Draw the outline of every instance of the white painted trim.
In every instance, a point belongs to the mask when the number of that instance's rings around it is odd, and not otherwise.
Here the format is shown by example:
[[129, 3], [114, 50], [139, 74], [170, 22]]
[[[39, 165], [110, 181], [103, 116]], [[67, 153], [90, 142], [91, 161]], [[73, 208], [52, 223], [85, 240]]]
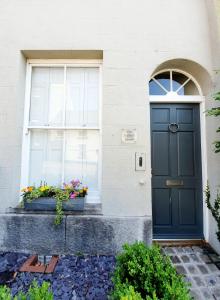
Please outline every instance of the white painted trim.
[[[28, 185], [28, 181], [29, 173], [28, 175], [29, 170], [27, 166], [29, 165], [29, 154], [30, 138], [30, 134], [28, 134], [27, 129], [28, 121], [29, 117], [30, 105], [31, 82], [31, 75], [32, 69], [31, 65], [27, 64], [26, 69], [26, 80], [25, 93], [24, 114], [24, 123], [22, 141], [21, 165], [21, 175], [20, 190]], [[20, 197], [20, 202], [22, 199], [22, 197]]]
[[31, 129], [39, 129], [56, 130], [98, 130], [101, 128], [99, 127], [94, 127], [80, 126], [76, 126], [72, 127], [70, 126], [66, 127], [62, 126], [57, 127], [55, 126], [27, 126], [27, 131]]
[[86, 66], [99, 66], [101, 65], [103, 61], [101, 60], [93, 60], [71, 59], [29, 59], [28, 58], [27, 63], [32, 65], [33, 66], [63, 66], [65, 65], [70, 66], [68, 65], [72, 66], [72, 65], [85, 67]]
[[150, 102], [151, 103], [201, 103], [204, 101], [204, 97], [202, 96], [180, 96], [173, 94], [169, 94], [171, 95], [160, 95], [153, 95], [149, 96]]
[[[201, 151], [202, 171], [202, 187], [204, 192], [207, 182], [208, 178], [207, 163], [207, 151], [206, 132], [206, 117], [204, 111], [205, 113], [205, 101], [203, 101], [200, 105], [200, 125], [201, 145]], [[209, 211], [206, 204], [205, 194], [203, 191], [203, 229], [204, 237], [206, 241], [209, 241], [209, 225], [210, 227], [209, 220]]]
[[[51, 130], [49, 129], [64, 130], [95, 130], [99, 132], [100, 141], [99, 146], [98, 176], [99, 197], [91, 197], [91, 201], [87, 196], [87, 202], [96, 203], [100, 203], [101, 194], [102, 170], [102, 106], [102, 60], [84, 60], [70, 59], [66, 60], [60, 59], [52, 59], [54, 60], [46, 59], [27, 59], [26, 76], [25, 98], [24, 109], [24, 125], [23, 129], [22, 150], [22, 156], [21, 160], [22, 162], [21, 175], [20, 190], [28, 185], [29, 172], [30, 134], [30, 129], [44, 129]], [[42, 66], [46, 67], [51, 66], [58, 66], [66, 68], [67, 67], [95, 67], [99, 69], [99, 127], [82, 127], [78, 126], [72, 127], [66, 127], [62, 126], [58, 127], [54, 126], [29, 126], [30, 103], [31, 87], [31, 74], [33, 66]], [[23, 199], [20, 197], [20, 201]]]

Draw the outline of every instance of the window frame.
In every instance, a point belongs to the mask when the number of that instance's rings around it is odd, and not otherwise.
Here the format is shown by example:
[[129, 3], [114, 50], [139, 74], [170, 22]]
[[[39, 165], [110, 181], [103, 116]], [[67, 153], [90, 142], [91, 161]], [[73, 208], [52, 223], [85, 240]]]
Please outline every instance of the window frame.
[[166, 68], [154, 73], [153, 74], [148, 82], [148, 90], [149, 88], [149, 82], [154, 79], [154, 77], [160, 74], [167, 73], [165, 72], [170, 73], [170, 77], [172, 80], [172, 76], [173, 72], [179, 73], [184, 75], [195, 84], [195, 85], [198, 90], [199, 94], [197, 95], [179, 95], [175, 93], [168, 93], [165, 95], [151, 95], [149, 91], [149, 95], [150, 103], [165, 103], [166, 101], [170, 103], [174, 102], [183, 103], [201, 103], [204, 99], [203, 95], [202, 90], [197, 80], [189, 73], [180, 69], [176, 68]]
[[[34, 59], [27, 60], [26, 71], [25, 99], [24, 106], [23, 132], [22, 141], [21, 168], [20, 190], [24, 187], [28, 186], [29, 178], [30, 149], [30, 129], [57, 130], [62, 130], [63, 132], [67, 130], [96, 130], [99, 134], [99, 142], [98, 177], [98, 196], [92, 197], [88, 193], [87, 202], [99, 203], [101, 198], [101, 189], [102, 167], [102, 101], [102, 60], [81, 60], [73, 59], [69, 60], [57, 59], [58, 60], [51, 59], [43, 60]], [[33, 126], [29, 125], [29, 121], [31, 102], [31, 89], [32, 71], [33, 67], [58, 67], [56, 66], [63, 67], [65, 71], [67, 67], [84, 68], [98, 68], [99, 72], [99, 104], [98, 111], [99, 117], [98, 126], [92, 127], [94, 126]], [[20, 196], [20, 201], [22, 200]]]

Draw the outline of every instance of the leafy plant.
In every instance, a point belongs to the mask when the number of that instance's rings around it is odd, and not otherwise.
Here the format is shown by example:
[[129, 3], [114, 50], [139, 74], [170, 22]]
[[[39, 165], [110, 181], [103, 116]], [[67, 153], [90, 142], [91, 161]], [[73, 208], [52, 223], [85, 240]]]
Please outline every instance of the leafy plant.
[[53, 295], [50, 289], [50, 285], [49, 283], [44, 281], [40, 287], [38, 285], [36, 281], [33, 281], [33, 282], [27, 293], [28, 299], [33, 300], [53, 300]]
[[28, 292], [25, 295], [23, 292], [19, 292], [19, 294], [13, 297], [11, 294], [10, 290], [9, 288], [4, 286], [0, 286], [0, 300], [53, 300], [53, 294], [51, 290], [50, 289], [50, 284], [47, 282], [43, 282], [42, 285], [39, 286], [37, 282], [34, 280], [29, 288]]
[[[220, 243], [220, 196], [218, 190], [217, 193], [216, 199], [214, 199], [214, 202], [212, 206], [211, 199], [211, 194], [209, 184], [207, 184], [205, 192], [206, 198], [206, 202], [207, 206], [210, 210], [213, 216], [217, 223], [218, 230], [217, 230], [216, 234], [219, 241]], [[206, 114], [209, 116], [219, 117], [220, 115], [220, 106], [218, 106], [207, 110]], [[220, 151], [220, 140], [216, 140], [218, 141], [214, 141], [215, 149], [214, 148], [215, 153], [219, 153]], [[218, 93], [214, 94], [213, 99], [216, 101], [220, 101], [220, 92], [216, 92]], [[220, 127], [218, 127], [216, 131], [218, 133], [220, 133]]]
[[119, 287], [118, 288], [117, 295], [118, 299], [123, 300], [142, 300], [142, 298], [140, 294], [141, 293], [135, 292], [135, 291], [133, 286], [127, 284], [123, 284]]
[[120, 299], [137, 300], [141, 299], [154, 300], [160, 299], [161, 300], [187, 300], [192, 299], [188, 291], [189, 285], [183, 281], [182, 276], [178, 275], [169, 258], [162, 255], [159, 247], [157, 246], [147, 247], [143, 242], [137, 242], [132, 245], [125, 244], [123, 247], [123, 252], [117, 256], [116, 268], [113, 277], [114, 289], [111, 294], [110, 298], [116, 300]]
[[[206, 111], [208, 112], [206, 112], [208, 116], [212, 116], [216, 117], [220, 116], [220, 106], [218, 106], [213, 108], [212, 108], [208, 110]], [[220, 140], [216, 140], [218, 141], [214, 141], [215, 147], [215, 153], [219, 153], [220, 151]], [[220, 101], [220, 92], [216, 92], [218, 93], [214, 94], [213, 99], [216, 101]], [[220, 133], [220, 127], [218, 127], [216, 131], [218, 133]]]
[[87, 187], [81, 186], [81, 182], [77, 179], [78, 180], [73, 180], [68, 184], [64, 184], [63, 188], [53, 187], [55, 186], [50, 186], [45, 183], [42, 186], [42, 184], [38, 187], [33, 186], [29, 186], [23, 189], [22, 188], [22, 193], [23, 201], [31, 202], [41, 197], [52, 197], [56, 199], [56, 212], [55, 225], [57, 225], [61, 224], [63, 216], [63, 203], [64, 201], [68, 201], [70, 199], [74, 199], [77, 197], [84, 197], [87, 195], [88, 189]]
[[216, 220], [218, 229], [216, 233], [217, 237], [220, 243], [220, 195], [218, 191], [217, 194], [215, 201], [214, 199], [214, 202], [212, 206], [211, 201], [211, 194], [209, 184], [207, 184], [205, 192], [206, 198], [206, 202], [207, 206], [210, 210], [215, 220]]
[[0, 286], [0, 300], [11, 300], [11, 298], [10, 289], [5, 286]]

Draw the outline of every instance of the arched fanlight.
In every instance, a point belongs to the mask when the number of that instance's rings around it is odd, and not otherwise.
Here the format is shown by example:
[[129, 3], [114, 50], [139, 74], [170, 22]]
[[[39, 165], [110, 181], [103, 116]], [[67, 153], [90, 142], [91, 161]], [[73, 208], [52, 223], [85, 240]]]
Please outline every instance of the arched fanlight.
[[166, 96], [173, 95], [179, 96], [190, 95], [200, 95], [201, 93], [200, 89], [198, 84], [193, 77], [186, 73], [175, 69], [170, 69], [168, 70], [164, 70], [157, 73], [153, 75], [149, 83], [149, 91], [150, 95], [158, 95], [162, 96], [162, 95]]

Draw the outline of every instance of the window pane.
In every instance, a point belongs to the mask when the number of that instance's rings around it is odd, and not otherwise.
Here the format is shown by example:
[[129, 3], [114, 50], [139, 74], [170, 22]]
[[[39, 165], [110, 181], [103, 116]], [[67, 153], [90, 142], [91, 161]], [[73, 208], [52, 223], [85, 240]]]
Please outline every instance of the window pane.
[[63, 115], [64, 91], [64, 67], [33, 67], [32, 72], [31, 93], [30, 116], [30, 125], [37, 126], [43, 126], [47, 125], [56, 126], [62, 125]]
[[66, 131], [66, 147], [65, 156], [65, 182], [68, 182], [76, 178], [80, 179], [84, 185], [88, 185], [90, 191], [98, 191], [98, 168], [99, 146], [99, 132], [91, 130], [92, 131], [82, 130], [75, 130], [73, 131]]
[[62, 155], [63, 135], [62, 131], [48, 130], [31, 130], [30, 152], [29, 177], [29, 185], [38, 185], [42, 182], [45, 182], [50, 185], [61, 186], [62, 170]]
[[67, 70], [67, 83], [66, 116], [66, 126], [98, 126], [98, 117], [99, 83], [99, 72], [98, 68], [73, 68], [69, 67]]
[[85, 90], [84, 111], [85, 109], [84, 116], [84, 121], [83, 121], [86, 126], [98, 126], [99, 120], [98, 121], [99, 115], [98, 116], [99, 95], [99, 72], [98, 68], [87, 68], [85, 71]]
[[165, 95], [167, 94], [166, 91], [163, 90], [155, 81], [151, 80], [149, 83], [149, 94], [152, 95]]
[[82, 180], [82, 164], [83, 158], [82, 153], [83, 139], [80, 131], [74, 130], [76, 131], [69, 131], [69, 130], [65, 132], [65, 141], [66, 139], [65, 147], [65, 168], [64, 170], [65, 174], [64, 181], [67, 183], [71, 181], [73, 179], [78, 179]]
[[197, 87], [191, 79], [186, 85], [183, 85], [185, 86], [181, 88], [178, 92], [179, 95], [199, 95], [199, 92]]

